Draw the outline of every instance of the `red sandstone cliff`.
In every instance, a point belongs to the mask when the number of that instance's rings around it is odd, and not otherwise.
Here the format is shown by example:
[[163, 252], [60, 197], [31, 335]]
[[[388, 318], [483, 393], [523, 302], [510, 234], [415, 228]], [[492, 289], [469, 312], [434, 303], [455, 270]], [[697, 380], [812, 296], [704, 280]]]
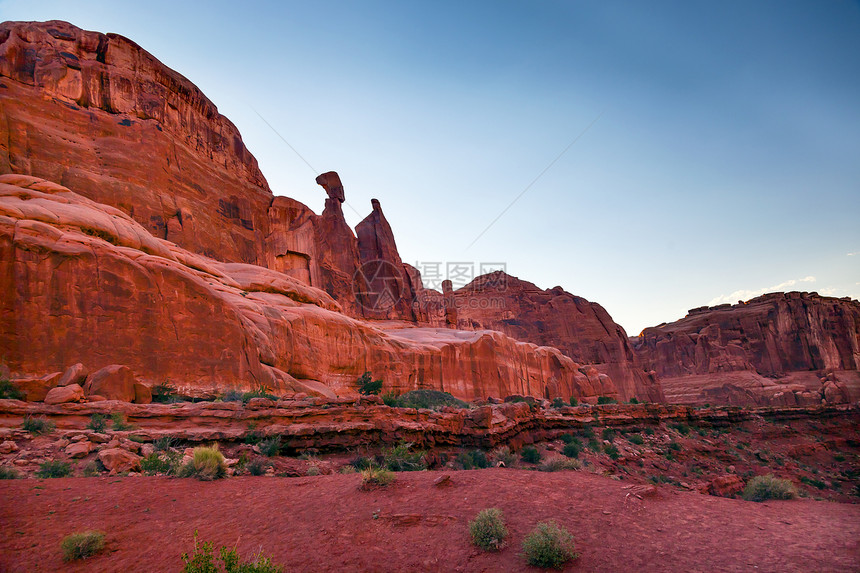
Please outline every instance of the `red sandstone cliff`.
[[557, 348], [576, 362], [592, 365], [611, 379], [613, 384], [606, 387], [606, 395], [626, 400], [633, 397], [652, 402], [663, 401], [663, 395], [655, 378], [639, 365], [622, 327], [614, 322], [602, 306], [571, 294], [558, 287], [543, 291], [533, 284], [499, 272], [479, 277], [453, 294], [458, 328], [481, 328], [497, 330], [520, 340]]
[[781, 405], [814, 404], [825, 398], [832, 403], [860, 399], [860, 303], [854, 300], [823, 297], [813, 293], [790, 292], [768, 294], [743, 303], [693, 309], [681, 320], [645, 330], [639, 337], [631, 340], [639, 360], [646, 368], [656, 370], [669, 401]]

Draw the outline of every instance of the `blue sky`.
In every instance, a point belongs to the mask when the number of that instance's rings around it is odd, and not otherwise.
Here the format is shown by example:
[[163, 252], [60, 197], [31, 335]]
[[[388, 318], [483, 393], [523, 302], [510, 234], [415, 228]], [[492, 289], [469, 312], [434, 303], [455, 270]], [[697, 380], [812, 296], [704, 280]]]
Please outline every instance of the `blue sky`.
[[[276, 194], [294, 197], [320, 213], [325, 195], [314, 182], [314, 173], [256, 114], [262, 115], [317, 171], [338, 170], [345, 184], [347, 221], [354, 225], [370, 211], [370, 198], [380, 199], [405, 262], [505, 262], [509, 273], [547, 288], [557, 286], [602, 304], [629, 333], [683, 316], [688, 308], [748, 298], [769, 290], [805, 290], [860, 299], [860, 4], [846, 0], [702, 2], [527, 1], [457, 2], [119, 2], [0, 0], [0, 20], [67, 20], [83, 28], [126, 35], [198, 85], [239, 128]], [[469, 248], [470, 243], [579, 135], [575, 143]]]

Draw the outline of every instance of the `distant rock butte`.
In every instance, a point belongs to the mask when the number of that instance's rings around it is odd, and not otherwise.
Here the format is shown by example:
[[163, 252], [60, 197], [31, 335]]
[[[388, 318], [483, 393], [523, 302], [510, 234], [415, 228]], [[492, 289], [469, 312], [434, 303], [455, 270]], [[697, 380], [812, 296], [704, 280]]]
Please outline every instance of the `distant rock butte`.
[[[595, 400], [599, 395], [628, 400], [794, 405], [860, 399], [857, 302], [794, 293], [761, 297], [741, 306], [698, 309], [681, 321], [646, 331], [632, 340], [601, 306], [556, 288], [545, 290], [503, 273], [483, 276], [457, 291], [447, 286], [442, 293], [423, 288], [419, 271], [401, 260], [391, 227], [377, 199], [353, 233], [342, 213], [347, 191], [336, 171], [316, 177], [328, 196], [321, 216], [293, 198], [274, 196], [236, 128], [194, 84], [123, 36], [85, 31], [63, 21], [0, 23], [0, 353], [29, 400], [43, 400], [52, 388], [77, 382], [87, 393], [86, 375], [108, 367], [127, 366], [122, 395], [127, 398], [133, 374], [135, 402], [149, 401], [146, 386], [168, 381], [190, 394], [229, 389], [271, 388], [329, 396], [354, 394], [355, 379], [367, 369], [387, 382], [384, 390], [441, 389], [465, 399], [515, 394]], [[100, 397], [90, 383], [88, 401]]]
[[631, 342], [640, 363], [647, 369], [656, 371], [668, 400], [675, 402], [750, 405], [810, 405], [825, 400], [836, 403], [860, 400], [860, 304], [856, 300], [825, 297], [812, 293], [791, 292], [767, 294], [736, 305], [694, 308], [685, 318], [672, 323], [646, 329]]

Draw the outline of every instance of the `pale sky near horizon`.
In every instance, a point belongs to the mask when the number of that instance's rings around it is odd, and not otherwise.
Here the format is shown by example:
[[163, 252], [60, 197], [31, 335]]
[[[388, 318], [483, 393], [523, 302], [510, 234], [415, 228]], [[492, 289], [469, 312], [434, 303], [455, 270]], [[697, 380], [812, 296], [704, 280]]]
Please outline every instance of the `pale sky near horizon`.
[[[0, 21], [65, 19], [82, 28], [125, 35], [195, 83], [238, 127], [275, 194], [296, 198], [321, 213], [325, 194], [314, 182], [316, 172], [338, 170], [346, 188], [346, 220], [353, 226], [370, 212], [370, 198], [379, 198], [405, 263], [426, 263], [505, 263], [508, 273], [546, 288], [557, 286], [603, 305], [628, 334], [682, 317], [689, 308], [745, 299], [774, 290], [802, 290], [860, 299], [860, 2], [844, 0], [698, 2], [579, 1], [389, 2], [164, 2], [0, 0]], [[296, 148], [309, 166], [279, 138]]]

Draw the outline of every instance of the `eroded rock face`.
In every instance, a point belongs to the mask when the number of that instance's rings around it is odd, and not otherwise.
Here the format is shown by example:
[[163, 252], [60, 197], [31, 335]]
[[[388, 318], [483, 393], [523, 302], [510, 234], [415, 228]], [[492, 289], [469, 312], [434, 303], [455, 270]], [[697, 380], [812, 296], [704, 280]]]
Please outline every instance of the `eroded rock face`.
[[591, 365], [612, 379], [615, 387], [604, 395], [625, 400], [635, 397], [655, 402], [664, 400], [661, 390], [653, 375], [640, 366], [622, 327], [614, 322], [602, 306], [566, 292], [559, 287], [543, 291], [533, 284], [499, 272], [479, 277], [453, 294], [456, 306], [455, 318], [461, 328], [470, 326], [498, 330], [520, 340], [557, 348], [578, 363]]
[[838, 403], [860, 398], [860, 303], [854, 300], [823, 297], [813, 293], [790, 292], [767, 294], [744, 303], [694, 309], [682, 320], [644, 330], [639, 337], [630, 340], [643, 367], [657, 371], [669, 400], [685, 402], [697, 401], [743, 405], [809, 405], [825, 400]]
[[[607, 394], [612, 380], [593, 369], [581, 366], [557, 350], [517, 341], [499, 332], [417, 328], [408, 323], [387, 322], [378, 327], [342, 314], [340, 305], [323, 291], [306, 285], [291, 276], [265, 268], [237, 263], [224, 263], [196, 255], [153, 236], [121, 210], [93, 202], [55, 183], [19, 175], [2, 175], [0, 185], [0, 348], [13, 374], [50, 372], [55, 386], [68, 364], [83, 363], [96, 370], [115, 364], [135, 373], [121, 384], [95, 384], [103, 374], [95, 370], [84, 387], [88, 395], [131, 401], [136, 398], [134, 380], [151, 385], [168, 380], [188, 394], [267, 387], [275, 391], [305, 392], [322, 396], [355, 395], [355, 380], [366, 370], [387, 382], [383, 390], [401, 392], [417, 388], [439, 389], [466, 399], [514, 394], [589, 398]], [[111, 376], [126, 371], [112, 366]]]

